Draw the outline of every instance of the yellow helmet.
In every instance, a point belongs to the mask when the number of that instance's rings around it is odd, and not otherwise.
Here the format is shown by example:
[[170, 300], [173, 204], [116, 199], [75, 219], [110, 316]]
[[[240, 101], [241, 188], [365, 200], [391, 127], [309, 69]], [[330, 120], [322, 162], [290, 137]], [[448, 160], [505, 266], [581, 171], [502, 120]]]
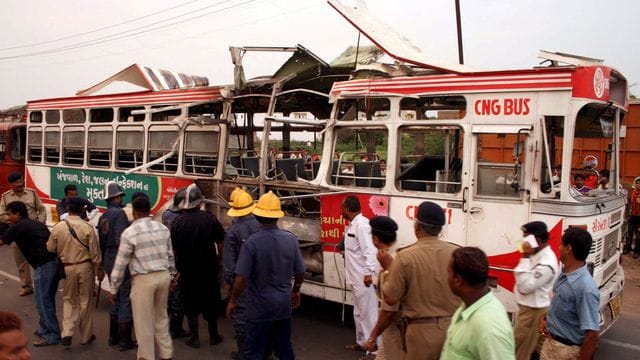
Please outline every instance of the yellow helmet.
[[243, 189], [237, 188], [231, 194], [232, 203], [231, 201], [231, 207], [228, 211], [227, 214], [232, 217], [239, 217], [249, 215], [253, 211], [256, 206], [251, 195]]
[[284, 217], [284, 213], [281, 209], [280, 199], [271, 191], [267, 192], [269, 193], [264, 194], [260, 197], [256, 206], [253, 210], [253, 214], [257, 216], [268, 218], [280, 218]]
[[229, 199], [229, 205], [232, 206], [235, 198], [240, 192], [245, 191], [240, 187], [235, 187], [233, 191], [231, 193]]

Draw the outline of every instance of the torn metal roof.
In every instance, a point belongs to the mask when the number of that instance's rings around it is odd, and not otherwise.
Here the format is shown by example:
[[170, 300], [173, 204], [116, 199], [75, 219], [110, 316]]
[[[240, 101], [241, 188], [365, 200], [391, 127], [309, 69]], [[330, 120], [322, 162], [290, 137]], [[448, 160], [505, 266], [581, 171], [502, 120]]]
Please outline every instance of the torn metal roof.
[[199, 87], [208, 86], [209, 82], [207, 78], [202, 76], [184, 74], [167, 70], [163, 70], [134, 64], [114, 75], [86, 89], [78, 91], [75, 95], [82, 96], [92, 95], [113, 83], [118, 82], [125, 82], [153, 91]]
[[398, 33], [384, 22], [372, 15], [361, 1], [357, 7], [347, 7], [337, 0], [328, 0], [328, 3], [350, 23], [358, 30], [387, 54], [396, 60], [428, 69], [434, 69], [450, 73], [462, 74], [467, 73], [477, 72], [478, 70], [468, 66], [464, 65], [446, 62], [428, 54], [424, 53], [407, 39]]

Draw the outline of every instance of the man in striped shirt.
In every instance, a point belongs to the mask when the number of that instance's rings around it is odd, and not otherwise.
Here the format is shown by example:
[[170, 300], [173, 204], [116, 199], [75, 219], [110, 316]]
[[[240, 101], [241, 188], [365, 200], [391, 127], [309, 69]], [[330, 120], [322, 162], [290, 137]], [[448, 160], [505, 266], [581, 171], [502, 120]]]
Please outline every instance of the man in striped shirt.
[[169, 331], [169, 322], [167, 314], [167, 299], [172, 275], [175, 271], [174, 257], [168, 228], [162, 224], [153, 220], [149, 217], [150, 205], [148, 198], [140, 197], [132, 201], [134, 221], [121, 235], [120, 244], [114, 267], [111, 276], [111, 290], [110, 299], [113, 303], [118, 289], [122, 282], [127, 265], [132, 277], [131, 299], [138, 349], [137, 358], [142, 359], [155, 359], [154, 337], [156, 339], [161, 359], [171, 359], [173, 354], [173, 346]]

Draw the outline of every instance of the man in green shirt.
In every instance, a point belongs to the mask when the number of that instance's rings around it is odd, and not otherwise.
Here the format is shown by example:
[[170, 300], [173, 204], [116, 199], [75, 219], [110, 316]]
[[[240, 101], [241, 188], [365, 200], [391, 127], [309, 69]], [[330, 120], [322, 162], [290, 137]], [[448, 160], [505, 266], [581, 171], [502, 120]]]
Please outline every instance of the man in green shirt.
[[447, 337], [441, 355], [441, 360], [463, 359], [497, 359], [506, 360], [515, 359], [515, 342], [512, 327], [504, 307], [500, 301], [493, 295], [487, 284], [488, 270], [488, 260], [485, 253], [480, 249], [472, 247], [465, 247], [454, 250], [448, 268], [448, 281], [451, 291], [463, 300], [463, 304], [456, 310], [447, 332]]

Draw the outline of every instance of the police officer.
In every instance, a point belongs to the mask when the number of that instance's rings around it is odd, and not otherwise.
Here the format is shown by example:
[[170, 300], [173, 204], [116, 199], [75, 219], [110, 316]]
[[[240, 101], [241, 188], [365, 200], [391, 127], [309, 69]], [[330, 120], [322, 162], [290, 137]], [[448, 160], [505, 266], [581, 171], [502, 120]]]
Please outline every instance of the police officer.
[[[105, 184], [105, 193], [104, 198], [107, 203], [107, 209], [100, 219], [98, 225], [98, 232], [100, 240], [100, 246], [104, 264], [104, 269], [107, 274], [111, 274], [117, 254], [122, 232], [126, 229], [129, 223], [126, 215], [123, 209], [122, 201], [125, 195], [123, 190], [115, 181], [110, 181]], [[132, 315], [130, 299], [131, 281], [129, 270], [127, 269], [122, 283], [116, 295], [116, 303], [110, 306], [110, 327], [108, 344], [111, 346], [119, 345], [121, 351], [133, 349], [135, 346], [132, 339]]]
[[60, 222], [53, 228], [47, 244], [47, 251], [57, 254], [63, 263], [66, 276], [63, 288], [63, 304], [62, 345], [66, 347], [71, 346], [72, 336], [78, 335], [81, 344], [87, 344], [95, 340], [93, 332], [93, 310], [92, 301], [96, 274], [100, 283], [105, 275], [102, 269], [102, 261], [96, 234], [92, 225], [81, 219], [80, 215], [84, 209], [85, 204], [83, 200], [73, 196], [68, 203], [69, 216], [67, 220]]
[[[19, 201], [24, 203], [27, 207], [29, 218], [33, 220], [37, 220], [46, 224], [46, 210], [41, 200], [37, 195], [34, 190], [25, 188], [21, 172], [14, 172], [9, 174], [7, 179], [11, 189], [2, 194], [0, 201], [0, 221], [7, 224], [9, 223], [6, 213], [6, 205], [14, 201]], [[19, 294], [21, 296], [32, 294], [33, 290], [31, 269], [27, 261], [15, 242], [12, 245], [14, 255], [14, 259], [19, 272], [21, 287]]]
[[414, 231], [417, 238], [416, 243], [399, 251], [393, 260], [381, 261], [381, 265], [385, 270], [383, 286], [384, 300], [389, 306], [400, 302], [405, 326], [403, 340], [403, 359], [438, 359], [446, 337], [446, 330], [450, 323], [451, 317], [460, 303], [460, 299], [452, 293], [447, 283], [449, 261], [456, 246], [450, 243], [441, 241], [438, 237], [445, 222], [444, 210], [437, 204], [426, 201], [419, 206], [414, 226]]
[[[230, 200], [230, 208], [227, 213], [231, 217], [235, 218], [225, 235], [223, 259], [224, 271], [224, 281], [229, 286], [231, 291], [235, 275], [234, 273], [242, 245], [247, 239], [251, 235], [260, 230], [260, 224], [252, 213], [256, 205], [251, 195], [241, 188], [237, 188], [231, 193]], [[236, 334], [236, 340], [238, 351], [232, 353], [232, 358], [241, 360], [244, 348], [246, 315], [245, 311], [246, 303], [246, 295], [242, 294], [237, 300], [235, 310], [232, 316], [234, 329]]]

